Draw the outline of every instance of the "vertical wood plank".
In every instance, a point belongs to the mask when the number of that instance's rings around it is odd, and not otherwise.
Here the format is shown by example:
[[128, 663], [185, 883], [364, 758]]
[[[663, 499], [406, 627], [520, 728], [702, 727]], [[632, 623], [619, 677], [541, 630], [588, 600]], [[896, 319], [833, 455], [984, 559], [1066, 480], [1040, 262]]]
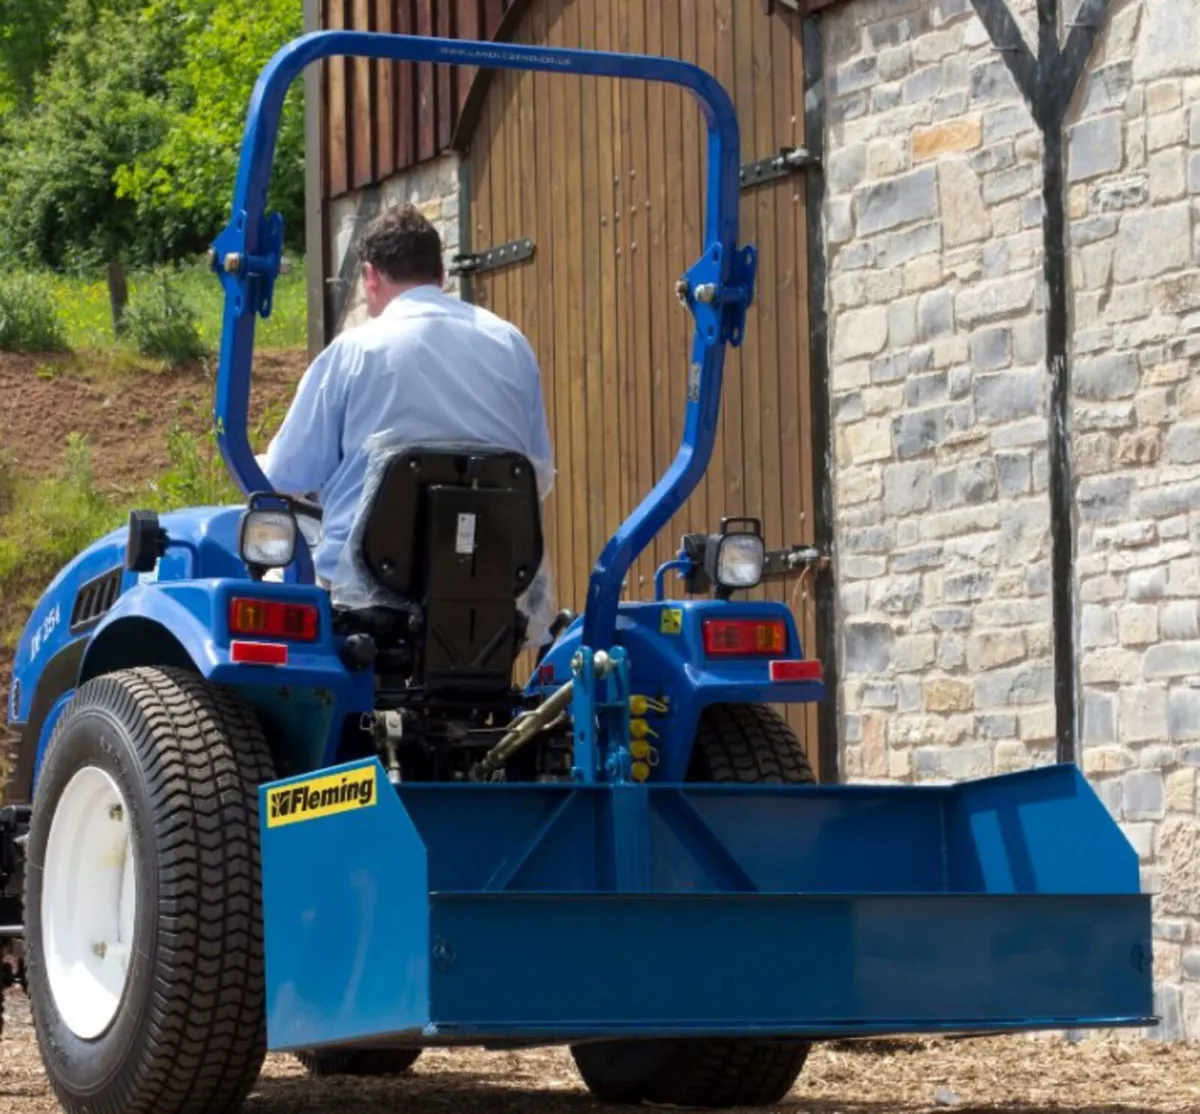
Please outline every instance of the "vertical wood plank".
[[[717, 475], [724, 478], [723, 491], [718, 480], [718, 491], [723, 498], [719, 507], [710, 508], [715, 515], [736, 515], [742, 513], [744, 490], [742, 471], [743, 454], [741, 385], [745, 363], [739, 352], [728, 364], [722, 425], [724, 437], [723, 459], [717, 462]], [[736, 62], [737, 38], [732, 16], [733, 0], [715, 0], [717, 23], [717, 78], [728, 89], [736, 92]], [[744, 153], [745, 135], [743, 130], [742, 139]]]
[[[537, 132], [537, 106], [534, 74], [522, 74], [518, 91], [518, 111], [519, 187], [515, 201], [516, 222], [520, 235], [528, 235], [538, 244], [537, 231], [538, 157]], [[542, 265], [535, 254], [534, 262], [522, 264], [518, 271], [520, 312], [515, 319], [516, 324], [522, 329], [535, 352], [540, 354], [545, 340], [539, 294], [539, 273]], [[545, 538], [553, 538], [556, 521], [547, 517], [542, 525]], [[543, 384], [543, 399], [547, 390]]]
[[[395, 149], [395, 114], [394, 110], [395, 88], [394, 82], [395, 66], [392, 62], [380, 61], [375, 63], [376, 87], [374, 108], [375, 128], [376, 174], [381, 181], [392, 175], [397, 168]], [[382, 33], [391, 33], [394, 29], [393, 14], [394, 0], [373, 0], [375, 11], [375, 29]]]
[[[616, 131], [614, 120], [614, 108], [618, 81], [604, 80], [597, 88], [597, 122], [599, 233], [599, 259], [598, 326], [601, 332], [602, 429], [603, 433], [600, 474], [593, 488], [593, 498], [599, 499], [602, 492], [604, 533], [611, 536], [622, 520], [619, 470], [619, 432], [618, 361], [620, 357], [617, 328], [622, 293], [617, 282], [616, 236], [612, 215], [618, 192], [614, 179], [617, 172]], [[596, 49], [607, 51], [612, 47], [611, 5], [602, 0], [592, 4]]]
[[[575, 458], [573, 450], [572, 399], [575, 370], [571, 352], [569, 239], [571, 234], [567, 212], [567, 168], [576, 158], [577, 145], [572, 145], [567, 112], [567, 86], [574, 81], [569, 77], [549, 75], [547, 92], [551, 106], [551, 151], [553, 162], [550, 199], [551, 225], [545, 244], [546, 253], [553, 258], [555, 416], [557, 456], [559, 462], [557, 575], [561, 578], [563, 603], [578, 609], [586, 587], [578, 581], [574, 557], [575, 524], [577, 517]], [[545, 39], [550, 45], [563, 46], [563, 0], [544, 0], [546, 15]]]
[[[603, 440], [604, 410], [601, 262], [601, 201], [599, 107], [600, 97], [608, 95], [599, 78], [585, 77], [579, 83], [581, 105], [582, 187], [580, 218], [582, 226], [581, 324], [583, 337], [584, 417], [584, 448], [587, 465], [586, 512], [587, 538], [583, 560], [588, 573], [606, 541], [606, 521], [603, 495], [605, 465]], [[576, 0], [577, 16], [574, 45], [582, 49], [595, 49], [597, 0]]]
[[[631, 145], [629, 160], [630, 193], [628, 207], [633, 306], [632, 320], [634, 341], [630, 372], [633, 382], [633, 420], [631, 424], [635, 434], [633, 502], [637, 503], [650, 491], [655, 481], [653, 453], [653, 395], [651, 387], [652, 359], [650, 312], [650, 259], [647, 212], [649, 172], [647, 82], [634, 82], [626, 92], [630, 103]], [[630, 50], [635, 53], [646, 53], [647, 4], [659, 0], [632, 0], [628, 9]], [[633, 598], [645, 599], [653, 588], [650, 579], [653, 550], [649, 547], [638, 559], [631, 573]]]
[[[810, 524], [803, 519], [804, 508], [801, 492], [801, 448], [798, 440], [800, 367], [805, 338], [797, 326], [805, 309], [798, 279], [797, 226], [803, 216], [802, 179], [787, 179], [775, 192], [776, 272], [774, 286], [779, 305], [775, 333], [778, 368], [779, 405], [777, 419], [780, 454], [780, 518], [784, 542], [811, 542]], [[791, 46], [786, 28], [776, 28], [772, 37], [773, 75], [773, 146], [797, 143], [795, 110], [803, 90], [793, 88]]]
[[[457, 38], [468, 40], [477, 40], [481, 38], [481, 19], [480, 0], [455, 0], [456, 6], [454, 33]], [[459, 66], [454, 69], [454, 122], [456, 127], [463, 106], [478, 71], [476, 67]]]
[[494, 37], [499, 26], [507, 5], [505, 0], [483, 0], [484, 5], [485, 35], [490, 39]]
[[[618, 314], [614, 330], [616, 367], [615, 378], [618, 414], [617, 467], [617, 491], [622, 521], [628, 516], [634, 505], [634, 443], [632, 393], [633, 361], [633, 296], [631, 284], [629, 220], [631, 127], [629, 92], [632, 82], [616, 80], [612, 83], [613, 107], [614, 190], [611, 220], [613, 226]], [[628, 19], [611, 4], [610, 9], [610, 42], [619, 51], [628, 51], [630, 41]], [[622, 599], [632, 598], [631, 571], [622, 587]]]
[[[397, 63], [395, 71], [396, 101], [396, 124], [397, 128], [396, 155], [398, 168], [407, 168], [416, 160], [416, 120], [417, 102], [416, 83], [417, 77], [415, 64], [408, 62]], [[396, 15], [396, 32], [403, 34], [413, 34], [416, 28], [414, 0], [397, 0]]]
[[[684, 95], [681, 99], [681, 133], [683, 146], [681, 179], [682, 193], [681, 215], [683, 239], [682, 275], [704, 252], [703, 229], [706, 153], [706, 134], [701, 115], [693, 98]], [[679, 14], [681, 57], [703, 66], [700, 39], [702, 26], [711, 29], [711, 10], [701, 17], [690, 3], [680, 3]], [[709, 527], [707, 480], [700, 480], [688, 505], [685, 528], [701, 531]], [[686, 381], [692, 356], [691, 350], [694, 328], [692, 314], [681, 307], [679, 334], [681, 357], [677, 373], [682, 377], [686, 395]], [[700, 8], [708, 8], [710, 0], [702, 0]]]
[[[432, 63], [423, 62], [417, 64], [418, 102], [418, 138], [416, 155], [418, 160], [423, 161], [434, 156], [436, 141], [436, 89]], [[431, 0], [416, 0], [416, 33], [423, 36], [432, 36], [434, 28], [434, 15]]]
[[[470, 180], [472, 188], [470, 220], [471, 235], [469, 244], [463, 246], [464, 251], [483, 251], [492, 241], [492, 198], [495, 169], [491, 156], [494, 137], [492, 126], [493, 104], [490, 97], [483, 101], [472, 140], [472, 171]], [[485, 275], [471, 280], [475, 302], [482, 307], [491, 309], [494, 275]]]
[[[436, 142], [438, 151], [446, 150], [450, 146], [454, 119], [453, 84], [453, 72], [455, 67], [447, 65], [435, 66], [436, 91], [437, 131]], [[440, 38], [452, 38], [454, 0], [435, 0], [436, 33]]]
[[[659, 82], [646, 86], [646, 124], [647, 128], [646, 195], [642, 209], [644, 265], [647, 269], [647, 326], [645, 374], [648, 380], [650, 420], [650, 472], [646, 479], [651, 486], [667, 469], [671, 451], [669, 444], [671, 402], [665, 340], [670, 303], [666, 300], [664, 279], [669, 263], [666, 252], [667, 174], [665, 147], [669, 140], [665, 128], [664, 88]], [[649, 55], [661, 56], [663, 52], [663, 0], [655, 0], [645, 5], [645, 50]], [[664, 557], [674, 525], [670, 523], [647, 548], [645, 566], [646, 583], [642, 598], [652, 598], [652, 572]]]
[[[565, 76], [559, 81], [564, 107], [564, 143], [561, 149], [564, 157], [566, 234], [556, 247], [566, 265], [567, 345], [569, 364], [565, 371], [570, 383], [570, 426], [571, 434], [573, 531], [571, 539], [578, 605], [582, 603], [592, 556], [589, 550], [588, 521], [589, 464], [587, 428], [587, 398], [585, 346], [584, 264], [578, 247], [583, 219], [583, 192], [582, 169], [583, 153], [582, 80]], [[559, 27], [563, 46], [578, 44], [580, 12], [577, 0], [569, 0], [563, 7]]]
[[[359, 190], [374, 181], [374, 104], [371, 59], [356, 57], [353, 61], [352, 102], [349, 119], [351, 135], [352, 187]], [[353, 0], [351, 12], [353, 30], [370, 31], [372, 0]]]
[[[556, 601], [561, 606], [573, 606], [573, 580], [570, 575], [569, 560], [563, 560], [562, 532], [569, 527], [569, 499], [564, 500], [563, 459], [569, 459], [569, 445], [561, 435], [557, 420], [559, 397], [565, 390], [556, 357], [559, 348], [553, 246], [555, 195], [553, 184], [559, 155], [554, 146], [552, 107], [553, 81], [551, 75], [540, 72], [533, 74], [533, 123], [536, 192], [525, 198], [530, 234], [535, 237], [536, 251], [533, 273], [536, 284], [537, 317], [539, 322], [537, 352], [541, 368], [547, 416], [558, 474], [554, 491], [543, 506], [545, 511], [544, 534], [554, 580]], [[546, 41], [547, 15], [545, 2], [533, 4], [529, 17], [531, 41], [541, 43]]]
[[[702, 484], [705, 489], [705, 520], [702, 528], [709, 529], [714, 527], [725, 510], [725, 439], [723, 423], [719, 421], [711, 462], [705, 479]], [[715, 0], [705, 0], [696, 15], [699, 64], [707, 72], [716, 74], [718, 63], [718, 32]], [[722, 394], [722, 413], [727, 408], [731, 382], [737, 371], [730, 360], [726, 366]], [[706, 234], [707, 198], [701, 191], [699, 231], [702, 240]], [[705, 153], [703, 165], [707, 168], [707, 131], [701, 126], [699, 133], [700, 150]]]
[[[741, 404], [741, 450], [737, 458], [742, 475], [739, 503], [731, 503], [729, 513], [746, 515], [763, 520], [764, 447], [762, 441], [761, 345], [763, 333], [771, 325], [764, 315], [764, 307], [770, 305], [764, 286], [757, 286], [755, 301], [748, 314], [747, 328], [742, 347], [737, 350], [738, 378], [730, 393], [739, 395]], [[754, 22], [766, 18], [759, 5], [739, 5], [732, 8], [735, 70], [734, 90], [741, 123], [741, 161], [751, 161], [757, 148], [756, 122], [761, 113], [757, 94]], [[769, 258], [775, 250], [758, 221], [757, 194], [752, 192], [740, 198], [741, 241], [760, 244], [760, 267], [764, 255]], [[763, 523], [765, 528], [777, 531], [779, 523]], [[761, 599], [764, 593], [760, 589], [753, 594]]]
[[[506, 124], [510, 104], [507, 85], [508, 73], [498, 70], [493, 78], [492, 92], [503, 94], [491, 98], [490, 158], [492, 194], [492, 210], [489, 239], [479, 245], [482, 250], [497, 245], [507, 239], [507, 211], [509, 192], [509, 165], [511, 152]], [[490, 281], [491, 293], [490, 310], [506, 319], [510, 312], [509, 285], [510, 269], [502, 268], [492, 273]]]
[[[335, 197], [346, 192], [349, 187], [349, 160], [348, 156], [346, 59], [342, 56], [335, 56], [327, 59], [328, 89], [327, 109], [329, 122], [328, 177], [330, 197]], [[328, 27], [332, 30], [344, 29], [346, 25], [345, 0], [329, 0]]]

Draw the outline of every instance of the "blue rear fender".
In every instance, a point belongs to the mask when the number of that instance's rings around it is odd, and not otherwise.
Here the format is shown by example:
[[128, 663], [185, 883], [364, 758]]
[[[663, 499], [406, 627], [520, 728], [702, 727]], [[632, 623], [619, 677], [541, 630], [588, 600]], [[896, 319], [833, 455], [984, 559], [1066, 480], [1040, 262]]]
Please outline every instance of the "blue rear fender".
[[[234, 579], [142, 583], [125, 593], [95, 630], [82, 660], [80, 682], [111, 671], [142, 665], [190, 667], [206, 679], [238, 692], [273, 728], [277, 763], [292, 773], [303, 773], [336, 761], [343, 720], [349, 715], [372, 709], [372, 674], [346, 670], [339, 657], [328, 593], [317, 587], [298, 584], [253, 583]], [[311, 643], [289, 642], [287, 663], [283, 666], [252, 665], [231, 660], [230, 603], [235, 596], [249, 594], [278, 601], [315, 604], [319, 612], [318, 638]]]
[[[822, 681], [771, 682], [768, 662], [774, 659], [803, 659], [803, 646], [792, 614], [785, 605], [769, 601], [703, 599], [699, 600], [623, 604], [619, 607], [615, 641], [629, 656], [631, 692], [668, 704], [665, 715], [651, 711], [646, 718], [655, 735], [650, 738], [660, 754], [651, 779], [662, 782], [684, 781], [698, 724], [704, 708], [714, 704], [739, 703], [783, 704], [816, 702], [825, 699], [826, 689]], [[787, 649], [781, 656], [717, 659], [706, 654], [702, 627], [706, 619], [782, 619], [787, 630]], [[571, 659], [581, 643], [582, 619], [577, 619], [561, 636], [529, 683], [528, 691], [552, 689], [571, 679]]]

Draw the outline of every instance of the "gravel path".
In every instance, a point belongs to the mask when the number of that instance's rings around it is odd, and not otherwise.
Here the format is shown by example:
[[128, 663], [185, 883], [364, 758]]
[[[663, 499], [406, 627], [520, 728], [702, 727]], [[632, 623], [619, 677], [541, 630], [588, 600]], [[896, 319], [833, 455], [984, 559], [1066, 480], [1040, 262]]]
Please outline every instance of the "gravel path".
[[[1079, 1042], [1021, 1037], [982, 1040], [883, 1042], [869, 1046], [818, 1045], [789, 1100], [776, 1109], [816, 1114], [917, 1114], [923, 1112], [1034, 1114], [1200, 1114], [1200, 1044], [1176, 1045], [1116, 1040], [1108, 1036]], [[309, 1080], [290, 1056], [271, 1056], [246, 1114], [507, 1114], [599, 1114], [603, 1109], [588, 1098], [565, 1051], [554, 1050], [514, 1053], [463, 1051], [427, 1051], [407, 1077], [388, 1080]], [[6, 1034], [0, 1046], [0, 1114], [41, 1114], [58, 1110], [44, 1078], [23, 998], [10, 998]]]

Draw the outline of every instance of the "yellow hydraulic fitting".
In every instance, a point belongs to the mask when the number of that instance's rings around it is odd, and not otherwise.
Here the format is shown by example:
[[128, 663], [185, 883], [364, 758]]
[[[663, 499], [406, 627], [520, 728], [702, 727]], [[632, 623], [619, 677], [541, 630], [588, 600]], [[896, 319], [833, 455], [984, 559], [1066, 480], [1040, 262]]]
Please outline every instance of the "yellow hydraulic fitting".
[[631, 715], [635, 717], [642, 717], [651, 711], [661, 714], [667, 714], [669, 710], [667, 704], [644, 695], [635, 694], [630, 697], [629, 703]]
[[648, 761], [654, 749], [645, 739], [634, 739], [630, 745], [630, 753], [633, 759], [641, 761]]
[[637, 739], [643, 739], [649, 736], [657, 737], [657, 733], [651, 728], [645, 719], [637, 718], [633, 718], [630, 722], [630, 733], [632, 738]]
[[631, 772], [631, 776], [634, 781], [641, 782], [647, 780], [650, 775], [650, 767], [647, 763], [639, 761], [632, 762]]

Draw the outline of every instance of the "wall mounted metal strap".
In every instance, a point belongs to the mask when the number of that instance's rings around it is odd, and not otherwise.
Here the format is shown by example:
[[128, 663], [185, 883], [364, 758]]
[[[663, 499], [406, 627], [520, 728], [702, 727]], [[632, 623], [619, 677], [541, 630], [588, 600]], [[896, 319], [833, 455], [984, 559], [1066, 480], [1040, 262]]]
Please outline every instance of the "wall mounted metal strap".
[[803, 147], [784, 147], [774, 154], [741, 167], [740, 172], [741, 189], [746, 190], [785, 178], [803, 169], [819, 165], [819, 160]]
[[460, 254], [454, 257], [450, 273], [456, 275], [475, 275], [492, 271], [531, 259], [535, 252], [535, 244], [530, 238], [522, 238], [489, 248], [481, 252]]

